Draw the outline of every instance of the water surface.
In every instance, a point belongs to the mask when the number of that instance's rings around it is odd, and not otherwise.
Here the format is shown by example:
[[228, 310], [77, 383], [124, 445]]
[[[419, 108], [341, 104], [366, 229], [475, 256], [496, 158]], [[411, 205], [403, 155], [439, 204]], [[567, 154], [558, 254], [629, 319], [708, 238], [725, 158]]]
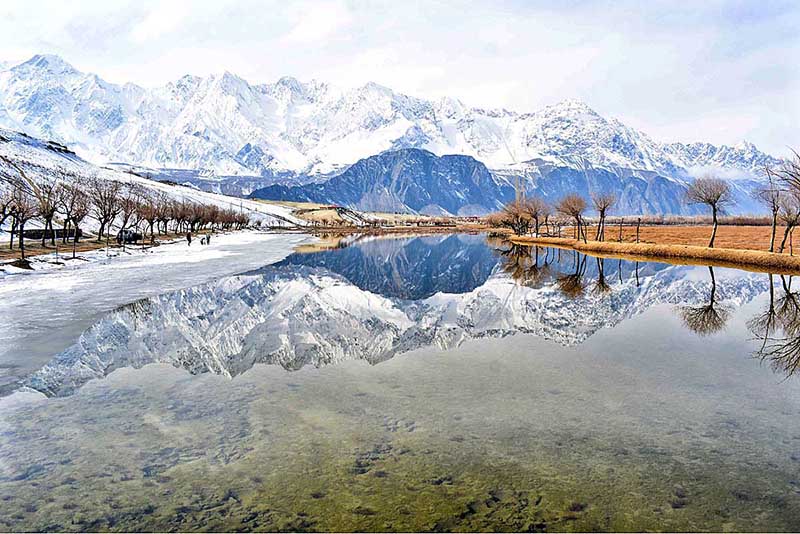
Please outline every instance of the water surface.
[[0, 422], [0, 525], [3, 530], [659, 530], [797, 530], [800, 526], [800, 390], [793, 374], [800, 345], [800, 299], [790, 278], [725, 269], [600, 259], [564, 250], [519, 247], [477, 236], [454, 235], [397, 239], [351, 239], [344, 248], [290, 256], [279, 263], [129, 304], [106, 314], [63, 351], [24, 378], [17, 392], [2, 399]]

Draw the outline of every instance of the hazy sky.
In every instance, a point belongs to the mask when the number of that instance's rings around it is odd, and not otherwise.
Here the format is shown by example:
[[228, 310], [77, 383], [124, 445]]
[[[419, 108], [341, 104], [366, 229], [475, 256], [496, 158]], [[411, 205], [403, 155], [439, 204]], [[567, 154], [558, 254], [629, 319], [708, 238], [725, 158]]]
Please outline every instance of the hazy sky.
[[603, 114], [616, 117], [660, 140], [705, 141], [733, 144], [745, 139], [777, 155], [786, 155], [788, 145], [800, 149], [800, 1], [658, 1], [526, 1], [462, 2], [450, 0], [378, 2], [359, 0], [258, 1], [254, 0], [122, 0], [82, 1], [2, 0], [0, 7], [0, 60], [26, 59], [35, 53], [57, 53], [81, 70], [94, 72], [107, 80], [155, 86], [188, 73], [200, 75], [230, 71], [252, 82], [269, 82], [288, 74], [304, 81], [313, 78], [349, 87], [373, 81], [412, 95], [433, 98], [445, 95], [457, 97], [469, 105], [531, 111], [566, 98], [580, 98]]

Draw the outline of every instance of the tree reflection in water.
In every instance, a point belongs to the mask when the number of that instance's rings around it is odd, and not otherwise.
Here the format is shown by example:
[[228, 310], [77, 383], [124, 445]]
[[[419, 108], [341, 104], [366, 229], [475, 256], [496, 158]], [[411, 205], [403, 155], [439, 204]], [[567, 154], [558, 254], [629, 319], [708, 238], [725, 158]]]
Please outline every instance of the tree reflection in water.
[[584, 280], [584, 276], [586, 268], [586, 255], [582, 255], [576, 251], [573, 259], [574, 270], [571, 274], [561, 275], [557, 278], [557, 283], [561, 291], [569, 298], [576, 298], [580, 296], [584, 293], [586, 286]]
[[682, 319], [686, 327], [703, 337], [718, 332], [724, 328], [728, 319], [729, 320], [731, 309], [716, 302], [716, 282], [713, 267], [708, 266], [711, 280], [711, 288], [708, 303], [700, 306], [678, 306], [676, 309], [678, 314]]
[[550, 249], [544, 249], [544, 255], [538, 246], [531, 247], [507, 242], [503, 244], [508, 248], [497, 249], [502, 259], [502, 269], [512, 277], [518, 284], [535, 288], [542, 287], [552, 276], [550, 265]]
[[[596, 262], [598, 271], [598, 276], [593, 288], [593, 291], [597, 294], [605, 294], [611, 291], [611, 285], [607, 282], [604, 269], [605, 265], [605, 259], [600, 257], [595, 257]], [[621, 275], [621, 268], [620, 271], [620, 281], [622, 280]]]
[[774, 370], [784, 373], [787, 378], [795, 373], [800, 365], [800, 292], [795, 292], [791, 290], [792, 277], [781, 276], [781, 286], [782, 290], [776, 299], [773, 275], [770, 274], [769, 301], [767, 308], [760, 314], [751, 319], [747, 324], [749, 331], [761, 341], [761, 346], [754, 354], [763, 361], [768, 361]]

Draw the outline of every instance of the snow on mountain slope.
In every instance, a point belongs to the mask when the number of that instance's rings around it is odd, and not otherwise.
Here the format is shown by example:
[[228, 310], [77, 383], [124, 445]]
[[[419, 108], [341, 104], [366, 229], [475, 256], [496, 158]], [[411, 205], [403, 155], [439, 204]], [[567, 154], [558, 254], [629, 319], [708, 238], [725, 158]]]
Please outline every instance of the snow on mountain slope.
[[79, 72], [57, 56], [39, 55], [0, 73], [0, 125], [69, 145], [82, 155], [97, 161], [117, 161], [160, 168], [206, 169], [222, 175], [293, 173], [309, 175], [333, 172], [379, 152], [400, 148], [423, 148], [438, 155], [457, 154], [473, 156], [491, 169], [511, 169], [535, 160], [576, 169], [595, 167], [608, 170], [631, 169], [656, 172], [665, 177], [682, 176], [687, 168], [717, 165], [749, 172], [775, 160], [748, 145], [721, 148], [705, 144], [661, 144], [613, 119], [606, 119], [581, 102], [568, 100], [533, 113], [469, 108], [453, 97], [430, 101], [400, 94], [374, 83], [351, 89], [340, 89], [315, 81], [304, 83], [285, 77], [272, 84], [253, 85], [230, 73], [202, 78], [188, 75], [157, 89], [145, 89], [134, 84], [112, 85], [94, 75]]
[[[17, 172], [8, 162], [21, 168], [29, 178], [46, 181], [53, 180], [57, 176], [56, 169], [63, 169], [74, 175], [84, 177], [94, 177], [128, 183], [136, 183], [151, 191], [165, 194], [174, 199], [216, 205], [224, 208], [242, 210], [250, 213], [252, 220], [280, 226], [293, 225], [302, 226], [305, 222], [291, 215], [291, 209], [244, 199], [238, 199], [201, 191], [188, 187], [172, 185], [158, 182], [132, 174], [97, 166], [83, 160], [64, 146], [54, 142], [40, 140], [11, 131], [0, 129], [0, 173], [15, 177]], [[93, 220], [89, 217], [84, 226], [92, 231]]]

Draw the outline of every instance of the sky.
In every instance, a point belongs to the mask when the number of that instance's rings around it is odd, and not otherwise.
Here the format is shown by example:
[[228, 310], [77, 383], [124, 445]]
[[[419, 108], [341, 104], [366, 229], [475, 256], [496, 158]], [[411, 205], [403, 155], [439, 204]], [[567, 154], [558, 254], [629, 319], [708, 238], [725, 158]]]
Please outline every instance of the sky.
[[800, 150], [800, 2], [796, 0], [613, 1], [583, 0], [456, 1], [276, 0], [72, 0], [1, 0], [0, 5], [0, 60], [19, 61], [38, 53], [56, 53], [79, 69], [116, 83], [132, 82], [145, 86], [158, 86], [186, 74], [205, 75], [230, 71], [253, 83], [272, 82], [285, 75], [350, 87], [372, 81], [406, 94], [427, 98], [455, 97], [472, 106], [530, 112], [567, 98], [583, 100], [601, 114], [615, 117], [661, 141], [704, 141], [730, 145], [746, 140], [777, 156], [788, 156], [790, 147]]

